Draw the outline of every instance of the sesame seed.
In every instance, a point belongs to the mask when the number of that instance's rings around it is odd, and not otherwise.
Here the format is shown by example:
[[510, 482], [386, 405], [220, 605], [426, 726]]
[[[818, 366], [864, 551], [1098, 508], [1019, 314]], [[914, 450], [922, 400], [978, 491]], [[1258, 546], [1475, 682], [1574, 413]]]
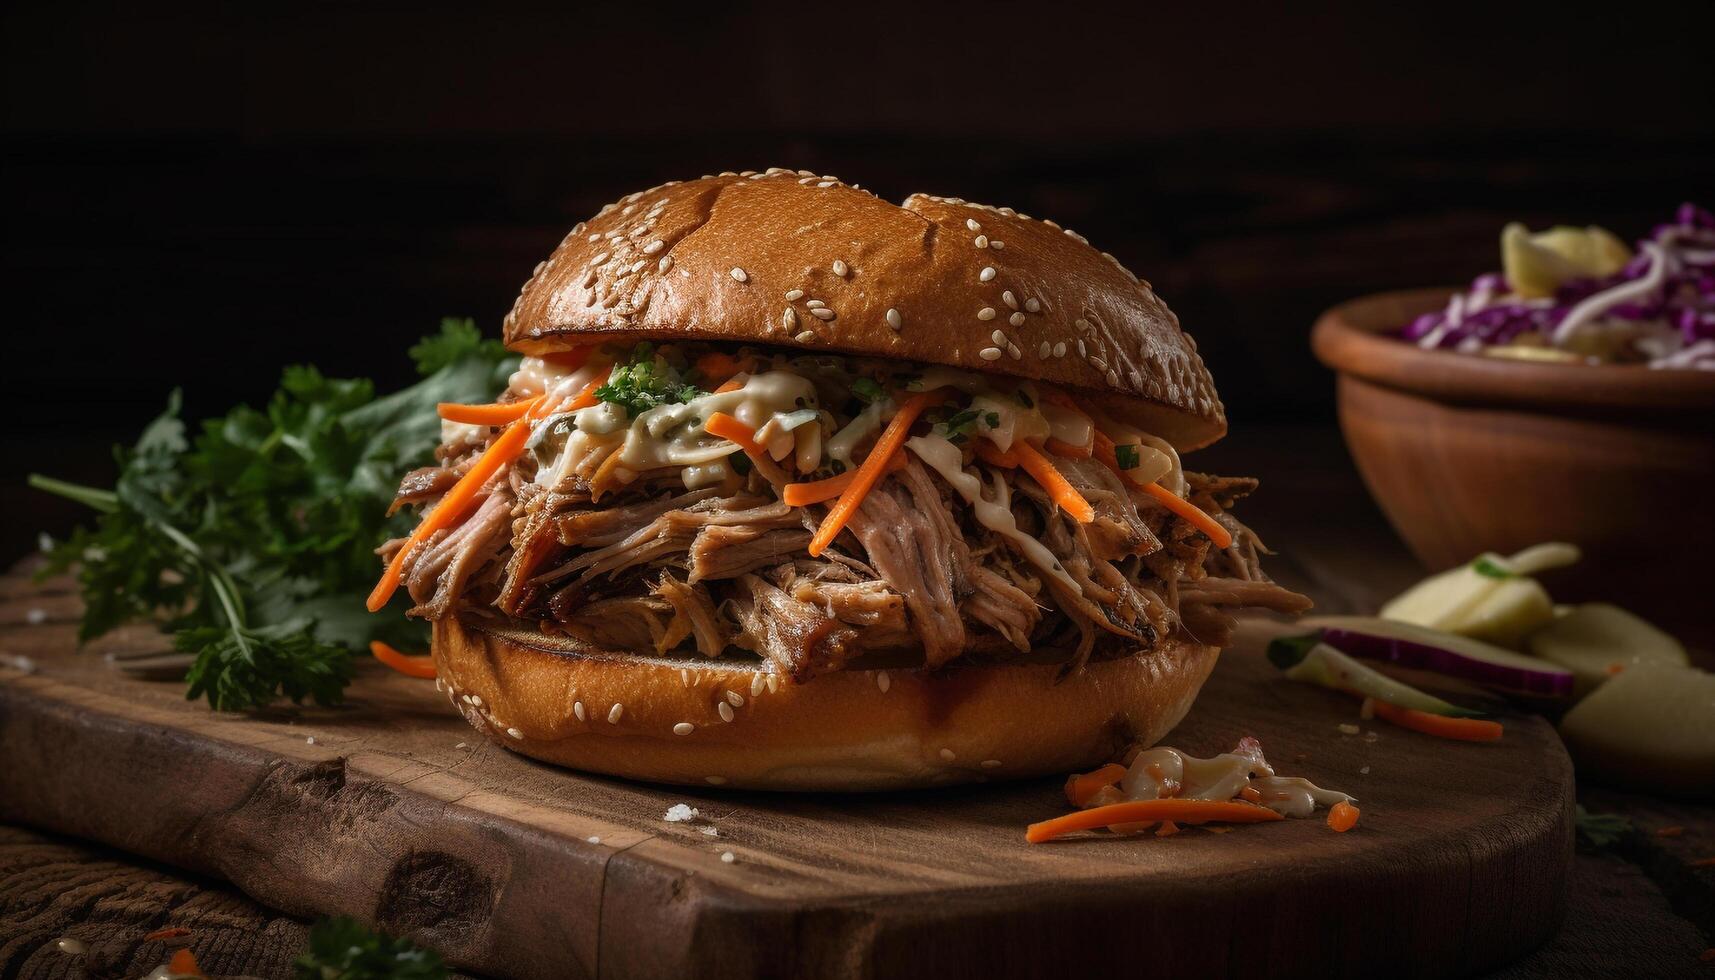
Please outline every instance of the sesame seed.
[[705, 776], [705, 781], [711, 785], [724, 785], [728, 780], [724, 777], [716, 775]]
[[819, 299], [811, 299], [806, 304], [807, 308], [814, 310], [815, 309], [826, 308], [826, 303]]
[[997, 347], [986, 347], [979, 351], [979, 355], [982, 359], [990, 361], [998, 360], [1004, 353]]
[[506, 729], [507, 735], [516, 740], [521, 740], [523, 737], [523, 733], [515, 727], [510, 727]]
[[1052, 349], [1052, 345], [1047, 341], [1042, 341], [1037, 352], [1040, 359], [1045, 359], [1050, 356]]
[[1022, 356], [1022, 352], [1019, 346], [1015, 343], [1009, 343], [1008, 348], [1008, 352], [1014, 360], [1020, 360]]
[[982, 768], [989, 769], [1001, 767], [1002, 763], [999, 759], [989, 759], [987, 760], [983, 760], [980, 764]]
[[810, 310], [812, 315], [824, 321], [830, 321], [835, 319], [836, 315], [835, 311], [823, 307]]
[[731, 277], [738, 282], [743, 283], [748, 282], [748, 275], [743, 268], [735, 267], [730, 270]]
[[473, 705], [479, 707], [483, 704], [483, 699], [477, 695], [469, 695], [466, 700]]
[[1017, 327], [1023, 326], [1026, 320], [1025, 314], [1021, 312], [1015, 312], [1009, 318], [1009, 322], [1012, 326]]
[[581, 288], [588, 289], [592, 287], [597, 278], [597, 274], [594, 269], [590, 269], [586, 274], [581, 283]]
[[840, 260], [835, 260], [832, 265], [832, 270], [836, 276], [843, 277], [847, 276], [849, 269], [846, 263]]
[[1005, 246], [1004, 242], [1000, 240], [994, 240], [991, 244], [993, 249], [999, 250], [1003, 250]]
[[534, 267], [531, 276], [533, 278], [538, 277], [546, 266], [546, 261], [539, 261]]
[[815, 182], [815, 175], [810, 175], [801, 178], [797, 181], [801, 185], [806, 185]]
[[798, 320], [795, 312], [792, 308], [788, 307], [783, 310], [782, 318], [783, 330], [790, 331], [797, 327]]
[[1024, 306], [1026, 311], [1032, 313], [1038, 313], [1041, 309], [1041, 304], [1039, 300], [1033, 297], [1026, 300]]
[[1066, 344], [1062, 341], [1054, 343], [1054, 356], [1058, 358], [1064, 356], [1066, 352]]
[[723, 863], [731, 864], [735, 862], [736, 858], [734, 852], [730, 851], [726, 851], [721, 854], [720, 859]]
[[730, 723], [734, 720], [735, 715], [732, 706], [723, 701], [717, 704], [717, 710], [720, 717], [723, 722]]
[[978, 311], [977, 318], [983, 321], [989, 321], [994, 319], [996, 315], [996, 310], [991, 307], [985, 307]]
[[666, 273], [672, 268], [674, 261], [672, 255], [663, 255], [658, 264], [658, 272], [662, 274]]
[[996, 270], [992, 267], [984, 267], [979, 274], [980, 281], [985, 282], [992, 281], [996, 275]]
[[897, 331], [902, 328], [902, 318], [897, 309], [891, 308], [886, 311], [886, 320], [888, 324], [893, 330]]
[[827, 180], [817, 182], [816, 186], [821, 189], [825, 189], [834, 186], [835, 181]]
[[758, 697], [765, 684], [766, 679], [764, 674], [759, 672], [753, 674], [750, 693], [753, 698]]
[[815, 335], [813, 331], [805, 330], [797, 334], [793, 339], [799, 343], [807, 343], [815, 339]]
[[587, 242], [592, 243], [600, 240], [601, 236], [599, 233], [590, 233], [587, 237]]
[[610, 252], [605, 251], [598, 254], [590, 263], [593, 266], [599, 266], [603, 265], [610, 259]]
[[1005, 290], [1002, 295], [1003, 302], [1010, 308], [1016, 310], [1020, 307], [1014, 293], [1010, 290]]
[[779, 684], [779, 676], [773, 673], [768, 673], [766, 683], [770, 693], [777, 693]]
[[689, 670], [685, 668], [681, 668], [679, 671], [683, 686], [687, 687], [691, 687], [691, 682]]
[[805, 295], [803, 289], [794, 289], [787, 291], [784, 295], [784, 299], [789, 302], [795, 301], [800, 299]]
[[742, 707], [746, 701], [743, 695], [736, 691], [732, 690], [725, 691], [726, 700], [734, 707]]
[[586, 720], [586, 710], [581, 700], [574, 702], [574, 714], [578, 721], [583, 722]]
[[942, 748], [939, 753], [941, 759], [950, 762], [955, 760], [956, 754], [951, 750], [946, 748]]
[[655, 239], [644, 246], [642, 250], [644, 255], [653, 255], [658, 253], [665, 248], [665, 242], [660, 239]]
[[673, 731], [676, 735], [685, 736], [692, 734], [696, 728], [692, 723], [686, 722], [680, 722], [673, 726]]
[[1118, 386], [1119, 382], [1119, 377], [1116, 370], [1109, 368], [1107, 375], [1107, 379], [1110, 385]]
[[1088, 332], [1093, 330], [1092, 325], [1086, 320], [1082, 318], [1078, 318], [1074, 320], [1074, 326], [1078, 328], [1079, 330]]
[[883, 694], [887, 693], [891, 685], [891, 681], [889, 673], [885, 670], [882, 670], [877, 673], [876, 682], [879, 689]]
[[1086, 344], [1082, 338], [1077, 339], [1077, 349], [1080, 356], [1087, 356]]
[[975, 232], [980, 231], [981, 227], [980, 223], [969, 217], [966, 222], [966, 226], [970, 231]]
[[640, 271], [646, 264], [646, 260], [638, 260], [628, 267], [627, 274], [634, 274]]
[[995, 329], [991, 335], [991, 339], [996, 346], [1003, 346], [1008, 342], [1006, 334], [1001, 329]]
[[979, 235], [974, 242], [976, 248], [980, 249], [984, 249], [988, 248], [990, 243], [988, 237], [985, 235]]
[[607, 719], [610, 724], [617, 724], [623, 715], [625, 706], [621, 703], [615, 703], [610, 710], [608, 714]]
[[592, 835], [587, 838], [588, 843], [599, 845], [602, 839], [598, 836]]

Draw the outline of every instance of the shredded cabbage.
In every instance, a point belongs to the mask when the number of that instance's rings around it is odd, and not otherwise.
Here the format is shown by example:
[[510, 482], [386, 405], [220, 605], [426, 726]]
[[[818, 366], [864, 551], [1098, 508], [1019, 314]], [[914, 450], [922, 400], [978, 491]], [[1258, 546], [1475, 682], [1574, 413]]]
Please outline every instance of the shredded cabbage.
[[1609, 363], [1646, 363], [1652, 367], [1715, 369], [1715, 214], [1688, 202], [1680, 207], [1671, 222], [1657, 226], [1649, 237], [1639, 241], [1636, 253], [1619, 271], [1603, 277], [1575, 277], [1559, 282], [1551, 297], [1521, 297], [1500, 272], [1477, 277], [1466, 292], [1455, 294], [1444, 309], [1421, 315], [1402, 328], [1401, 336], [1423, 347], [1516, 357], [1523, 351], [1537, 355], [1530, 359]]

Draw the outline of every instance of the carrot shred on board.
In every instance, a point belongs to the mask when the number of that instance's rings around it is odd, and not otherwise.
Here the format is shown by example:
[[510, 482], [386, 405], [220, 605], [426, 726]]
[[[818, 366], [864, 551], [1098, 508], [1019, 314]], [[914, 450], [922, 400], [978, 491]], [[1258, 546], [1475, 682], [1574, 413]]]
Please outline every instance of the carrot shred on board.
[[1159, 484], [1145, 484], [1142, 489], [1153, 497], [1167, 509], [1185, 520], [1209, 537], [1218, 549], [1225, 550], [1232, 545], [1231, 533], [1198, 507]]
[[755, 430], [729, 414], [718, 412], [710, 414], [704, 425], [704, 429], [712, 435], [733, 442], [749, 455], [766, 454], [766, 450], [755, 441]]
[[1500, 739], [1503, 734], [1503, 725], [1492, 720], [1448, 717], [1400, 707], [1386, 702], [1376, 701], [1374, 707], [1376, 715], [1395, 725], [1425, 734], [1443, 738], [1468, 741], [1492, 741]]
[[1068, 800], [1074, 807], [1082, 807], [1102, 788], [1116, 784], [1124, 777], [1127, 771], [1126, 767], [1116, 763], [1109, 763], [1091, 772], [1069, 776], [1065, 785], [1065, 793]]
[[1346, 801], [1340, 801], [1331, 808], [1327, 820], [1327, 825], [1336, 832], [1343, 833], [1352, 829], [1358, 823], [1360, 812], [1357, 807]]
[[1026, 838], [1029, 843], [1039, 843], [1072, 833], [1120, 824], [1171, 820], [1180, 823], [1198, 824], [1210, 821], [1241, 823], [1284, 820], [1283, 815], [1264, 807], [1242, 802], [1178, 799], [1157, 799], [1124, 802], [1079, 811], [1030, 825], [1027, 829]]
[[417, 547], [436, 531], [453, 525], [465, 516], [481, 488], [494, 476], [521, 454], [531, 433], [529, 424], [516, 423], [506, 429], [423, 519], [395, 555], [366, 602], [370, 612], [378, 611], [387, 603], [399, 586], [405, 564]]
[[1659, 838], [1673, 838], [1682, 836], [1685, 830], [1683, 826], [1675, 825], [1658, 829], [1654, 835]]
[[1715, 857], [1708, 857], [1687, 862], [1691, 868], [1715, 868]]
[[1168, 820], [1162, 822], [1160, 827], [1156, 831], [1155, 836], [1160, 837], [1166, 837], [1178, 834], [1181, 830], [1173, 820]]
[[[782, 499], [790, 507], [803, 507], [838, 497], [855, 479], [858, 472], [855, 468], [844, 473], [816, 481], [789, 484], [783, 488]], [[884, 469], [886, 473], [894, 473], [904, 468], [908, 462], [904, 453], [893, 455]]]
[[369, 646], [372, 654], [377, 660], [396, 671], [407, 676], [424, 679], [436, 678], [436, 671], [431, 657], [427, 655], [406, 655], [383, 641], [372, 641]]
[[1247, 784], [1239, 793], [1239, 797], [1247, 802], [1255, 804], [1260, 804], [1262, 800], [1261, 793], [1253, 786]]
[[504, 404], [500, 403], [477, 405], [454, 403], [438, 403], [437, 413], [441, 419], [453, 422], [480, 425], [503, 425], [524, 417], [544, 396], [540, 396]]
[[991, 441], [985, 439], [978, 441], [975, 445], [975, 452], [978, 457], [995, 466], [1008, 469], [1017, 468], [1020, 464], [1020, 458], [1015, 449], [1001, 450]]
[[175, 974], [201, 977], [205, 976], [192, 952], [187, 948], [181, 948], [174, 951], [170, 958], [168, 966], [169, 972]]
[[901, 405], [866, 458], [856, 471], [853, 479], [824, 517], [808, 547], [808, 553], [813, 557], [819, 556], [833, 541], [869, 492], [879, 481], [890, 459], [901, 450], [911, 426], [926, 408], [946, 397], [946, 389], [915, 393]]
[[192, 935], [191, 929], [183, 927], [167, 927], [146, 934], [142, 939], [146, 942], [183, 938]]
[[1050, 437], [1044, 442], [1044, 449], [1055, 455], [1068, 458], [1090, 458], [1093, 454], [1093, 441], [1081, 446], [1072, 444], [1056, 438]]
[[1042, 453], [1027, 442], [1018, 439], [1011, 448], [1018, 456], [1020, 466], [1036, 480], [1055, 502], [1078, 522], [1087, 524], [1094, 520], [1094, 510], [1087, 500], [1077, 491]]

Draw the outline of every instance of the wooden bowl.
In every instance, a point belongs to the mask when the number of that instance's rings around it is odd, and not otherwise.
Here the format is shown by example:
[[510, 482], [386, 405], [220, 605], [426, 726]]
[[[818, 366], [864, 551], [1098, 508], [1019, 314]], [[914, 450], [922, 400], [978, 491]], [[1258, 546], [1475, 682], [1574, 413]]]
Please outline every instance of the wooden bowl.
[[1311, 333], [1316, 357], [1336, 371], [1339, 419], [1347, 444], [1371, 493], [1418, 558], [1433, 569], [1450, 567], [1486, 550], [1504, 553], [1551, 539], [1573, 542], [1585, 549], [1585, 560], [1550, 583], [1557, 600], [1613, 600], [1704, 644], [1715, 638], [1715, 614], [1711, 610], [1715, 568], [1715, 372], [1519, 362], [1417, 347], [1387, 335], [1417, 315], [1445, 305], [1451, 289], [1388, 292], [1351, 301], [1324, 313]]

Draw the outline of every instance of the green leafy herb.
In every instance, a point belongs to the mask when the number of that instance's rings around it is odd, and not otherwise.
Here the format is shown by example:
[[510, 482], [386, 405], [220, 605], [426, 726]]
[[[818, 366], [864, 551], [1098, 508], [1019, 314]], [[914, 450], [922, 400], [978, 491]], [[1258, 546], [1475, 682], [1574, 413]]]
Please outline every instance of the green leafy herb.
[[983, 415], [977, 409], [964, 409], [953, 414], [935, 425], [936, 432], [955, 444], [960, 444], [968, 440], [976, 423]]
[[99, 490], [32, 475], [32, 486], [87, 504], [99, 514], [93, 526], [79, 529], [49, 553], [43, 575], [76, 568], [86, 607], [79, 638], [88, 640], [133, 620], [154, 620], [175, 634], [175, 646], [198, 657], [188, 676], [190, 698], [206, 697], [217, 710], [239, 710], [283, 697], [335, 704], [352, 675], [351, 656], [376, 638], [408, 648], [426, 645], [426, 629], [404, 618], [404, 599], [377, 616], [366, 613], [362, 603], [379, 572], [375, 543], [410, 531], [409, 515], [384, 516], [401, 473], [432, 462], [440, 431], [435, 403], [486, 400], [504, 386], [517, 361], [467, 321], [447, 320], [439, 333], [410, 349], [425, 377], [408, 389], [378, 398], [368, 379], [329, 379], [312, 367], [289, 367], [264, 409], [243, 406], [203, 423], [193, 437], [181, 417], [178, 391], [131, 449], [115, 450], [120, 475], [113, 490]]
[[1592, 847], [1603, 848], [1612, 846], [1627, 837], [1632, 831], [1632, 824], [1628, 818], [1615, 814], [1592, 814], [1580, 804], [1575, 807], [1575, 825], [1578, 836]]
[[1121, 470], [1137, 468], [1140, 464], [1140, 447], [1136, 444], [1121, 444], [1114, 447], [1115, 456], [1117, 464]]
[[317, 922], [310, 930], [308, 948], [293, 964], [295, 980], [440, 980], [448, 975], [446, 967], [436, 954], [402, 938], [391, 938], [347, 916]]
[[1001, 420], [1000, 415], [996, 412], [989, 412], [984, 417], [984, 422], [986, 427], [991, 430], [999, 428]]
[[682, 374], [656, 352], [654, 345], [644, 341], [635, 347], [628, 362], [615, 368], [608, 382], [596, 390], [595, 395], [601, 401], [622, 405], [632, 417], [664, 404], [686, 403], [703, 394], [702, 390], [687, 382]]
[[1502, 580], [1517, 577], [1516, 573], [1502, 566], [1486, 556], [1476, 558], [1472, 565], [1473, 570], [1479, 574], [1489, 578]]
[[884, 397], [885, 393], [881, 385], [874, 380], [866, 377], [859, 377], [852, 382], [851, 389], [853, 395], [866, 405], [877, 401]]

